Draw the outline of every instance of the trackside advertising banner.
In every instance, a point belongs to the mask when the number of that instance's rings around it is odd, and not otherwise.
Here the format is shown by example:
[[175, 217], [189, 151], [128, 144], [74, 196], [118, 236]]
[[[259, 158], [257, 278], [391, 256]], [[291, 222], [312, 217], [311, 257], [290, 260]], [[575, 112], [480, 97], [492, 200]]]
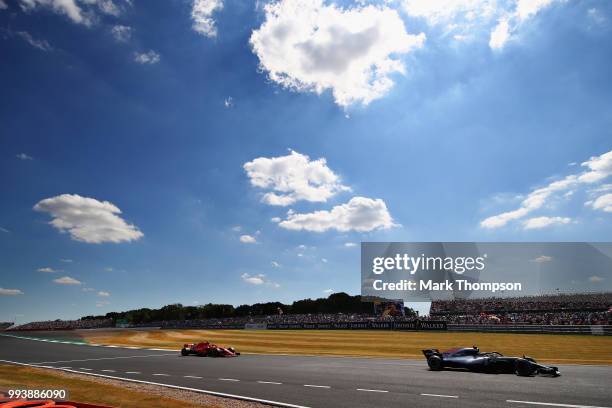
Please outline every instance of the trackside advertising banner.
[[409, 302], [494, 297], [504, 297], [583, 292], [607, 292], [612, 290], [612, 243], [571, 243], [567, 242], [539, 243], [415, 242], [362, 242], [361, 247], [361, 292], [364, 300], [381, 299], [402, 299]]

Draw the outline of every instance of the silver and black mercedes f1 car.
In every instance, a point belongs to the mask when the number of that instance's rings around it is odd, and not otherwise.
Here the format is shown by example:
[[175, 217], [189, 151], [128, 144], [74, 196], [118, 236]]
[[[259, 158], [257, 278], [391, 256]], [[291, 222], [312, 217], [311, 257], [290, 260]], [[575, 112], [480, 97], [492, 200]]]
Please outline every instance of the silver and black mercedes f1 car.
[[480, 372], [501, 374], [502, 373], [513, 373], [520, 376], [532, 376], [537, 374], [548, 375], [556, 377], [560, 375], [558, 368], [539, 364], [532, 358], [527, 356], [517, 357], [509, 357], [497, 352], [481, 352], [478, 347], [474, 346], [470, 348], [456, 348], [441, 352], [437, 349], [428, 349], [423, 351], [430, 369], [434, 371], [438, 371], [447, 368], [457, 368]]

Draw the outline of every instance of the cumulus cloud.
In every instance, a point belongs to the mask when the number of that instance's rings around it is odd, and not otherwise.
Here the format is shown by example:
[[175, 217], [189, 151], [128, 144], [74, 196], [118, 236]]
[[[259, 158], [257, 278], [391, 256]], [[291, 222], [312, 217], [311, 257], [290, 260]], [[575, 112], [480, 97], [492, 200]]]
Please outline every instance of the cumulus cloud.
[[217, 35], [217, 31], [214, 20], [212, 17], [213, 13], [222, 9], [223, 7], [223, 0], [194, 0], [192, 7], [191, 16], [193, 23], [192, 28], [197, 32], [207, 37], [214, 37]]
[[56, 270], [50, 267], [44, 267], [36, 269], [38, 270], [36, 271], [40, 272], [47, 273], [52, 273], [59, 272], [59, 270]]
[[552, 261], [553, 258], [550, 256], [545, 255], [541, 255], [530, 261], [532, 262], [539, 263], [543, 263]]
[[106, 291], [99, 291], [97, 294], [98, 296], [103, 297], [109, 297], [110, 295], [110, 293]]
[[278, 288], [281, 286], [277, 283], [271, 281], [267, 279], [265, 274], [250, 275], [249, 273], [244, 273], [240, 276], [242, 280], [247, 283], [258, 286], [263, 285], [269, 286], [274, 288]]
[[385, 203], [382, 199], [374, 199], [363, 197], [354, 197], [347, 203], [335, 206], [329, 211], [325, 210], [308, 213], [289, 213], [286, 219], [279, 223], [282, 228], [293, 230], [303, 230], [317, 232], [323, 232], [332, 229], [343, 232], [352, 231], [365, 232], [380, 229], [387, 229], [397, 226], [393, 221]]
[[33, 157], [25, 153], [20, 153], [16, 155], [17, 158], [21, 160], [33, 160]]
[[8, 8], [8, 6], [4, 0], [0, 0], [0, 10], [4, 10]]
[[341, 184], [340, 177], [329, 168], [325, 159], [310, 160], [309, 156], [291, 150], [289, 155], [269, 158], [263, 157], [256, 158], [252, 161], [245, 163], [243, 167], [253, 186], [271, 191], [264, 194], [262, 201], [268, 205], [285, 206], [290, 205], [300, 200], [315, 202], [325, 202], [340, 191], [349, 191], [349, 188]]
[[503, 227], [510, 222], [524, 218], [529, 214], [545, 206], [549, 200], [557, 194], [564, 193], [586, 185], [593, 185], [602, 181], [612, 175], [612, 150], [599, 156], [595, 156], [580, 164], [588, 170], [579, 173], [568, 175], [560, 180], [554, 181], [543, 187], [533, 190], [521, 203], [519, 208], [489, 217], [481, 221], [480, 226], [484, 228], [491, 229]]
[[42, 200], [33, 207], [35, 211], [49, 213], [53, 219], [49, 223], [60, 232], [68, 232], [73, 240], [89, 243], [102, 243], [109, 242], [116, 243], [134, 241], [143, 237], [143, 233], [135, 226], [128, 223], [120, 217], [121, 210], [113, 204], [107, 201], [99, 201], [95, 199], [81, 196], [76, 194], [64, 194]]
[[531, 218], [523, 222], [524, 229], [528, 230], [531, 229], [540, 229], [556, 225], [570, 224], [571, 219], [567, 217], [552, 217], [542, 216], [538, 217]]
[[601, 210], [605, 212], [612, 212], [612, 193], [608, 194], [607, 194], [600, 196], [594, 200], [588, 203], [592, 208], [597, 210]]
[[324, 292], [322, 293], [329, 294], [333, 293], [333, 289], [326, 289], [322, 291]]
[[146, 64], [151, 65], [159, 63], [160, 59], [160, 55], [156, 52], [152, 50], [150, 50], [146, 52], [135, 52], [134, 55], [134, 61], [140, 64]]
[[280, 263], [279, 263], [276, 261], [271, 261], [271, 266], [274, 268], [279, 268], [281, 267]]
[[132, 35], [133, 30], [131, 27], [123, 25], [114, 25], [111, 29], [111, 33], [115, 39], [116, 40], [120, 42], [126, 42], [130, 40]]
[[265, 19], [261, 26], [252, 33], [250, 43], [259, 60], [261, 69], [266, 72], [272, 81], [292, 90], [321, 93], [330, 89], [337, 104], [344, 107], [356, 103], [366, 104], [387, 94], [394, 84], [391, 75], [405, 72], [405, 67], [399, 56], [421, 47], [426, 39], [424, 34], [413, 35], [408, 33], [397, 11], [382, 5], [355, 6], [351, 8], [343, 8], [334, 4], [328, 4], [323, 0], [281, 0], [264, 5]]
[[129, 0], [122, 1], [120, 6], [117, 1], [107, 0], [19, 0], [19, 4], [22, 10], [29, 12], [42, 8], [51, 10], [56, 13], [64, 15], [69, 18], [72, 22], [88, 26], [92, 25], [96, 18], [96, 12], [117, 17], [121, 14], [124, 5], [132, 4]]
[[257, 243], [257, 242], [256, 238], [250, 235], [241, 235], [239, 239], [242, 243], [250, 244]]
[[596, 275], [592, 275], [594, 276], [589, 277], [589, 281], [593, 283], [598, 283], [603, 281], [604, 279]]
[[453, 38], [463, 40], [477, 36], [484, 32], [489, 32], [489, 46], [493, 49], [500, 49], [520, 31], [520, 26], [543, 10], [559, 0], [510, 0], [501, 2], [494, 0], [403, 0], [403, 8], [409, 16], [425, 19], [428, 25], [442, 30], [443, 35], [453, 34]]
[[24, 294], [21, 290], [17, 289], [11, 289], [1, 288], [0, 286], [0, 296], [9, 296], [22, 295]]
[[357, 246], [357, 244], [353, 242], [345, 242], [344, 245], [346, 248], [352, 248]]
[[503, 48], [505, 44], [506, 44], [510, 37], [510, 27], [508, 21], [504, 19], [500, 20], [496, 27], [495, 27], [491, 33], [489, 43], [490, 48], [495, 49], [499, 49]]
[[53, 280], [54, 283], [65, 285], [80, 285], [83, 283], [73, 278], [68, 276], [63, 276], [65, 277], [58, 278]]

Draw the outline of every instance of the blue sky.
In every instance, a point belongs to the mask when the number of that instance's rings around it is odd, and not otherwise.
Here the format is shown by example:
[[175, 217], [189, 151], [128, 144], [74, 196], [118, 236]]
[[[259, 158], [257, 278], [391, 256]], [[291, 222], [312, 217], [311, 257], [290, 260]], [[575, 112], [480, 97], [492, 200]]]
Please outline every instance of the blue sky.
[[325, 296], [327, 290], [359, 292], [359, 242], [365, 241], [612, 241], [612, 134], [612, 5], [606, 1], [510, 0], [493, 3], [472, 0], [367, 2], [300, 0], [255, 3], [212, 0], [154, 2], [124, 1], [0, 0], [0, 182], [0, 321], [69, 318], [137, 307], [218, 302], [235, 304]]

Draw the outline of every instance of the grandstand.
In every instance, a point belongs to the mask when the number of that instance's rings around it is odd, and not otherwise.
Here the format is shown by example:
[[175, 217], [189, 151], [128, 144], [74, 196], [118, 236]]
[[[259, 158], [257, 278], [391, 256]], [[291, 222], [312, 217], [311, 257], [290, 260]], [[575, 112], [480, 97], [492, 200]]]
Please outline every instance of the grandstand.
[[561, 294], [503, 298], [489, 297], [491, 298], [473, 299], [437, 300], [431, 303], [430, 312], [430, 319], [443, 320], [451, 324], [524, 324], [547, 325], [608, 325], [612, 319], [612, 293], [583, 293], [581, 294]]

